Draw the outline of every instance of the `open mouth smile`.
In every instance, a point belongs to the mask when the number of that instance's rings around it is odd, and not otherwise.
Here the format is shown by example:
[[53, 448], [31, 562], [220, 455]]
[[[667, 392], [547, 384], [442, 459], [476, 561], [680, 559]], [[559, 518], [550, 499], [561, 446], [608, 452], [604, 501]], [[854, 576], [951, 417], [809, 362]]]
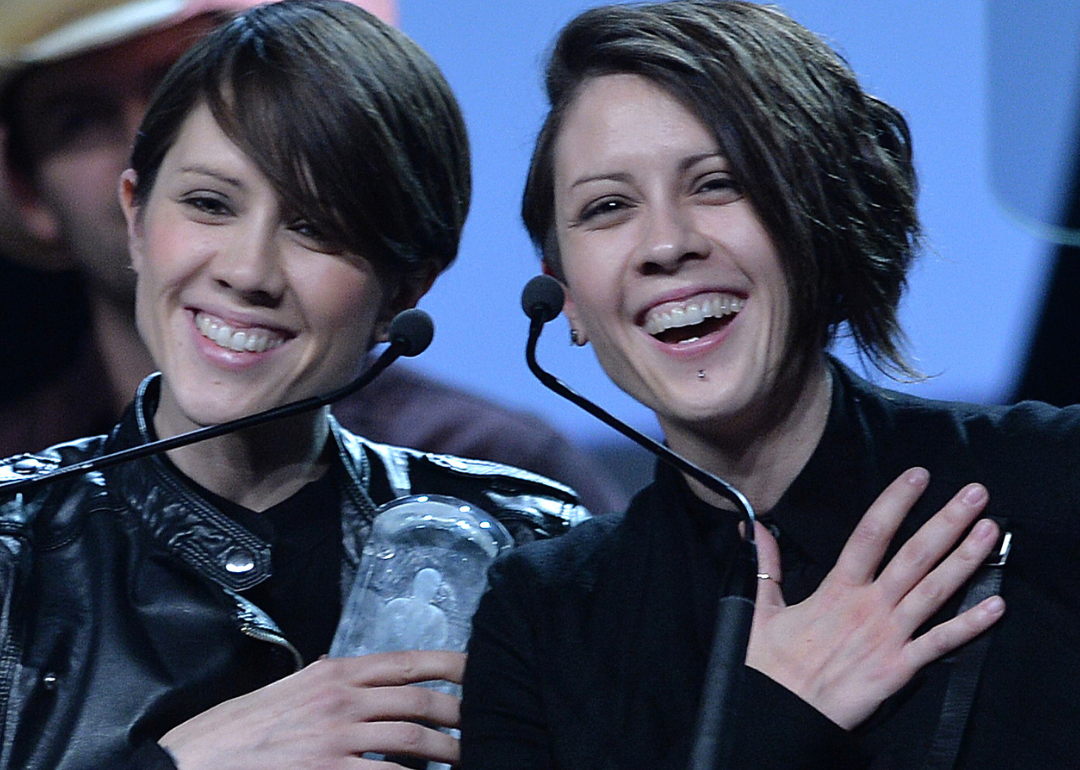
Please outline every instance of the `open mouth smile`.
[[644, 319], [643, 326], [645, 331], [658, 340], [667, 344], [683, 344], [690, 343], [717, 331], [729, 323], [745, 306], [745, 299], [728, 293], [713, 293], [697, 296], [689, 300], [661, 304], [649, 310]]
[[250, 327], [237, 327], [231, 326], [221, 319], [199, 311], [195, 316], [195, 324], [199, 332], [206, 338], [220, 347], [239, 352], [261, 353], [278, 347], [286, 341], [286, 337], [282, 333], [262, 328]]

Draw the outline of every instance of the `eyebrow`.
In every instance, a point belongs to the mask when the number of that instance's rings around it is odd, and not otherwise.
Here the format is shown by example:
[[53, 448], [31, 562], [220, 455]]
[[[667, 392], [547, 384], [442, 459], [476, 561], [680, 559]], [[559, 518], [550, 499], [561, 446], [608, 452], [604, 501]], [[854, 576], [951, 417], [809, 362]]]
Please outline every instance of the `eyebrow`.
[[179, 169], [180, 173], [188, 173], [208, 176], [231, 186], [241, 189], [244, 185], [238, 178], [232, 177], [210, 167], [198, 164], [184, 165]]
[[728, 158], [718, 151], [695, 154], [685, 159], [680, 163], [680, 170], [685, 171], [703, 161], [712, 160], [718, 160], [726, 167], [731, 166]]
[[570, 185], [571, 189], [575, 188], [582, 185], [598, 181], [609, 181], [628, 182], [630, 179], [630, 175], [622, 172], [616, 173], [602, 173], [580, 178], [576, 180]]
[[[703, 161], [716, 159], [720, 161], [727, 169], [730, 165], [726, 156], [719, 152], [709, 151], [688, 156], [680, 161], [678, 168], [679, 172], [684, 172]], [[596, 181], [605, 181], [628, 182], [632, 176], [626, 172], [602, 173], [576, 179], [570, 186], [571, 189]]]

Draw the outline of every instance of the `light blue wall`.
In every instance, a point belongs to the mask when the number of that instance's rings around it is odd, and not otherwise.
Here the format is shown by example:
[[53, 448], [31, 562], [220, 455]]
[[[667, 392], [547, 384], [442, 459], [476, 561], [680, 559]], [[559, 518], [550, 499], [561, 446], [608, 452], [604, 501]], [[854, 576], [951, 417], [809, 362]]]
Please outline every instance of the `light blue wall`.
[[[903, 316], [920, 369], [936, 377], [907, 389], [927, 396], [982, 401], [1005, 399], [1023, 359], [1022, 349], [1037, 310], [1052, 248], [1007, 214], [995, 199], [990, 186], [988, 111], [988, 16], [990, 6], [1005, 0], [935, 2], [903, 0], [790, 0], [782, 4], [793, 16], [833, 42], [871, 90], [901, 108], [911, 122], [922, 185], [921, 207], [930, 247], [914, 272]], [[416, 363], [417, 367], [510, 404], [544, 414], [584, 442], [600, 443], [614, 436], [605, 426], [545, 391], [528, 373], [522, 357], [528, 323], [519, 306], [520, 288], [537, 270], [537, 261], [517, 217], [520, 190], [533, 138], [543, 114], [540, 71], [544, 51], [561, 24], [591, 3], [567, 0], [400, 0], [401, 25], [438, 60], [463, 104], [472, 137], [475, 175], [474, 202], [459, 261], [421, 304], [436, 320], [436, 342]], [[641, 427], [656, 431], [652, 418], [609, 384], [587, 350], [569, 349], [564, 321], [550, 323], [540, 348], [540, 361], [562, 378]]]

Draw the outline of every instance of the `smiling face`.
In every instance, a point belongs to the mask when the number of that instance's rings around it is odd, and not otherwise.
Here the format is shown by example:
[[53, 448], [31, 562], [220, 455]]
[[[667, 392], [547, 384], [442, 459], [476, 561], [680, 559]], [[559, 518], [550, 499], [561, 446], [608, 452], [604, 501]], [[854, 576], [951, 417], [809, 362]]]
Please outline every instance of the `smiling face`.
[[366, 258], [339, 250], [319, 237], [298, 212], [287, 210], [267, 178], [222, 131], [204, 104], [189, 115], [166, 156], [144, 206], [134, 205], [134, 172], [125, 172], [120, 195], [129, 227], [133, 263], [138, 275], [136, 310], [139, 330], [162, 374], [162, 394], [154, 425], [164, 438], [200, 425], [213, 424], [328, 391], [346, 383], [355, 374], [380, 322], [389, 315], [386, 285]]
[[621, 388], [656, 412], [670, 443], [678, 444], [680, 435], [703, 432], [736, 440], [773, 418], [785, 382], [791, 299], [779, 254], [749, 200], [743, 195], [712, 135], [681, 103], [646, 78], [617, 73], [586, 80], [568, 111], [554, 149], [555, 230], [568, 292], [566, 312], [574, 327], [586, 334], [606, 372]]

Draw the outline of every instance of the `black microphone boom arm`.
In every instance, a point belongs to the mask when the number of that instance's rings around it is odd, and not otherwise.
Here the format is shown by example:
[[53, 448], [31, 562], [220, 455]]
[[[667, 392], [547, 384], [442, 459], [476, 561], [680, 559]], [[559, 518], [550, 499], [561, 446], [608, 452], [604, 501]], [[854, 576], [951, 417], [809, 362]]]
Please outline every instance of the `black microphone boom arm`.
[[536, 345], [544, 325], [559, 315], [564, 301], [563, 289], [554, 278], [541, 275], [530, 280], [523, 291], [522, 306], [530, 321], [529, 339], [526, 350], [526, 361], [531, 372], [547, 387], [602, 421], [670, 465], [697, 480], [705, 487], [732, 502], [750, 527], [745, 537], [752, 543], [754, 514], [750, 503], [742, 493], [726, 481], [692, 463], [662, 444], [635, 430], [597, 405], [581, 396], [557, 378], [540, 368], [536, 360]]
[[433, 335], [433, 323], [426, 312], [414, 308], [401, 312], [392, 320], [389, 332], [389, 345], [370, 367], [349, 383], [324, 395], [311, 397], [219, 424], [207, 426], [175, 436], [132, 447], [109, 454], [64, 466], [36, 476], [0, 484], [0, 497], [40, 484], [51, 482], [73, 475], [90, 472], [191, 444], [272, 421], [314, 410], [335, 402], [365, 387], [398, 358], [415, 356], [424, 351], [430, 343]]
[[552, 375], [540, 368], [535, 358], [536, 346], [544, 325], [560, 314], [564, 301], [564, 292], [558, 282], [549, 276], [539, 275], [528, 281], [522, 295], [522, 306], [531, 323], [525, 357], [530, 371], [546, 386], [632, 440], [666, 463], [698, 481], [705, 487], [734, 503], [745, 523], [745, 531], [725, 580], [726, 591], [719, 598], [714, 635], [699, 708], [694, 743], [691, 751], [689, 770], [720, 770], [731, 766], [738, 703], [742, 693], [743, 667], [752, 620], [757, 579], [757, 561], [754, 540], [754, 511], [747, 498], [728, 482], [708, 472], [629, 426], [578, 394]]

